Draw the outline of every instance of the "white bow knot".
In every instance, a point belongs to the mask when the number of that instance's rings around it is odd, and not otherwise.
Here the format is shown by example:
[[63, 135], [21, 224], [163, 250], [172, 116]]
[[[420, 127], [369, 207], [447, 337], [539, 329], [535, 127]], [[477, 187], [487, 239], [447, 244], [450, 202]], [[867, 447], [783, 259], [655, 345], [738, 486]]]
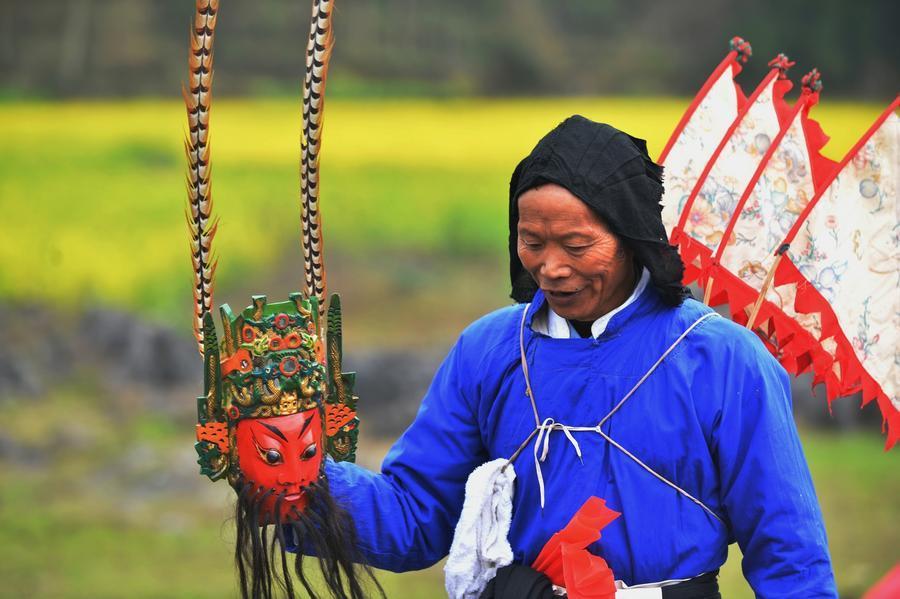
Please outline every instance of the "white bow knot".
[[540, 504], [543, 509], [545, 502], [545, 495], [544, 482], [542, 474], [541, 463], [545, 461], [548, 455], [550, 438], [553, 431], [561, 430], [574, 448], [579, 460], [583, 465], [582, 453], [579, 445], [572, 433], [574, 431], [594, 430], [594, 427], [572, 427], [556, 422], [553, 418], [548, 417], [539, 425], [533, 451], [534, 455], [534, 461], [540, 494]]

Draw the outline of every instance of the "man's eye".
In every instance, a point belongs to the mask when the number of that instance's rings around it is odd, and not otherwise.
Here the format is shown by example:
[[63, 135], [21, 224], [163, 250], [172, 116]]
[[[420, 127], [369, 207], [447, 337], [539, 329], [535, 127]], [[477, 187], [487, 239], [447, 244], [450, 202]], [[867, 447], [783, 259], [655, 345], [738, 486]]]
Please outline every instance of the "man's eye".
[[317, 452], [317, 448], [316, 444], [312, 444], [307, 447], [305, 451], [301, 455], [301, 460], [308, 460], [314, 457]]
[[574, 246], [569, 244], [566, 248], [570, 253], [581, 253], [587, 250], [591, 246], [585, 245], [578, 245]]
[[272, 465], [280, 463], [282, 460], [282, 456], [280, 452], [274, 449], [270, 449], [265, 451], [264, 458], [268, 464]]
[[537, 249], [541, 246], [540, 242], [530, 241], [523, 240], [522, 242], [525, 247], [529, 249]]

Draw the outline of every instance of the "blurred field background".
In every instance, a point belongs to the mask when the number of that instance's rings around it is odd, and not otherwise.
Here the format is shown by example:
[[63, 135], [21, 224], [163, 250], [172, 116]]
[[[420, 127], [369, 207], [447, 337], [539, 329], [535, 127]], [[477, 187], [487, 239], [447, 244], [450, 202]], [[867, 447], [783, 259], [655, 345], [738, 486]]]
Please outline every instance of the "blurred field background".
[[[0, 597], [234, 597], [230, 489], [198, 477], [193, 448], [194, 398], [200, 389], [199, 364], [190, 336], [190, 275], [184, 209], [183, 111], [177, 92], [184, 65], [191, 0], [125, 3], [99, 0], [52, 0], [28, 5], [0, 0], [0, 370]], [[798, 2], [758, 3], [754, 15], [712, 0], [698, 3], [700, 15], [682, 16], [672, 3], [570, 2], [554, 13], [540, 2], [459, 3], [450, 9], [436, 2], [400, 0], [340, 5], [323, 154], [323, 204], [329, 284], [344, 300], [348, 368], [358, 370], [363, 428], [359, 461], [374, 470], [393, 438], [407, 425], [439, 359], [463, 327], [479, 315], [506, 304], [506, 193], [511, 168], [555, 123], [576, 112], [646, 138], [655, 156], [710, 69], [722, 58], [728, 37], [738, 32], [752, 42], [757, 54], [740, 81], [751, 90], [770, 55], [782, 50], [799, 59], [794, 78], [815, 64], [824, 72], [826, 90], [813, 115], [832, 138], [824, 153], [837, 160], [897, 91], [896, 50], [886, 33], [889, 3], [854, 3], [858, 27], [839, 27], [852, 15], [846, 3], [826, 2], [815, 15], [806, 15]], [[308, 8], [305, 2], [223, 2], [217, 45], [216, 97], [212, 115], [212, 148], [219, 262], [216, 301], [242, 308], [254, 292], [280, 298], [301, 285], [298, 237], [297, 168], [299, 113], [295, 89]], [[803, 380], [795, 386], [798, 422], [825, 516], [841, 597], [858, 597], [897, 561], [900, 478], [896, 453], [883, 454], [878, 419], [849, 399], [838, 401], [829, 417], [823, 397], [811, 397]], [[390, 598], [442, 597], [442, 573], [437, 567], [419, 573], [378, 575]], [[750, 597], [735, 546], [722, 578], [723, 597]]]

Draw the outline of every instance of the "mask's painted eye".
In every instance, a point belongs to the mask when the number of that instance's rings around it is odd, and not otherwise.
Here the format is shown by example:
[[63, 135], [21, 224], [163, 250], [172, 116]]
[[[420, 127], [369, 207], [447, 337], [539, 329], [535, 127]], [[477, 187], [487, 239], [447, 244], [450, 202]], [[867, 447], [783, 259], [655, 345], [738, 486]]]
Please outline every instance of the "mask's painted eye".
[[280, 463], [282, 460], [282, 456], [280, 452], [274, 449], [270, 449], [265, 451], [264, 458], [268, 464], [273, 465]]
[[301, 460], [308, 460], [314, 457], [317, 452], [317, 448], [316, 444], [312, 444], [307, 447], [305, 451], [301, 455]]

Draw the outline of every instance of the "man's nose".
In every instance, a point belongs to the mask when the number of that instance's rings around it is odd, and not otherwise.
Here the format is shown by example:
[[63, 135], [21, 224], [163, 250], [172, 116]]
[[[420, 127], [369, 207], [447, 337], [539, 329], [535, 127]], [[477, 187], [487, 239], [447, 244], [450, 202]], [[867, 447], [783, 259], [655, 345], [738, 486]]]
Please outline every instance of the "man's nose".
[[540, 274], [549, 279], [559, 279], [566, 278], [571, 275], [571, 268], [566, 260], [556, 252], [548, 252], [542, 264]]

